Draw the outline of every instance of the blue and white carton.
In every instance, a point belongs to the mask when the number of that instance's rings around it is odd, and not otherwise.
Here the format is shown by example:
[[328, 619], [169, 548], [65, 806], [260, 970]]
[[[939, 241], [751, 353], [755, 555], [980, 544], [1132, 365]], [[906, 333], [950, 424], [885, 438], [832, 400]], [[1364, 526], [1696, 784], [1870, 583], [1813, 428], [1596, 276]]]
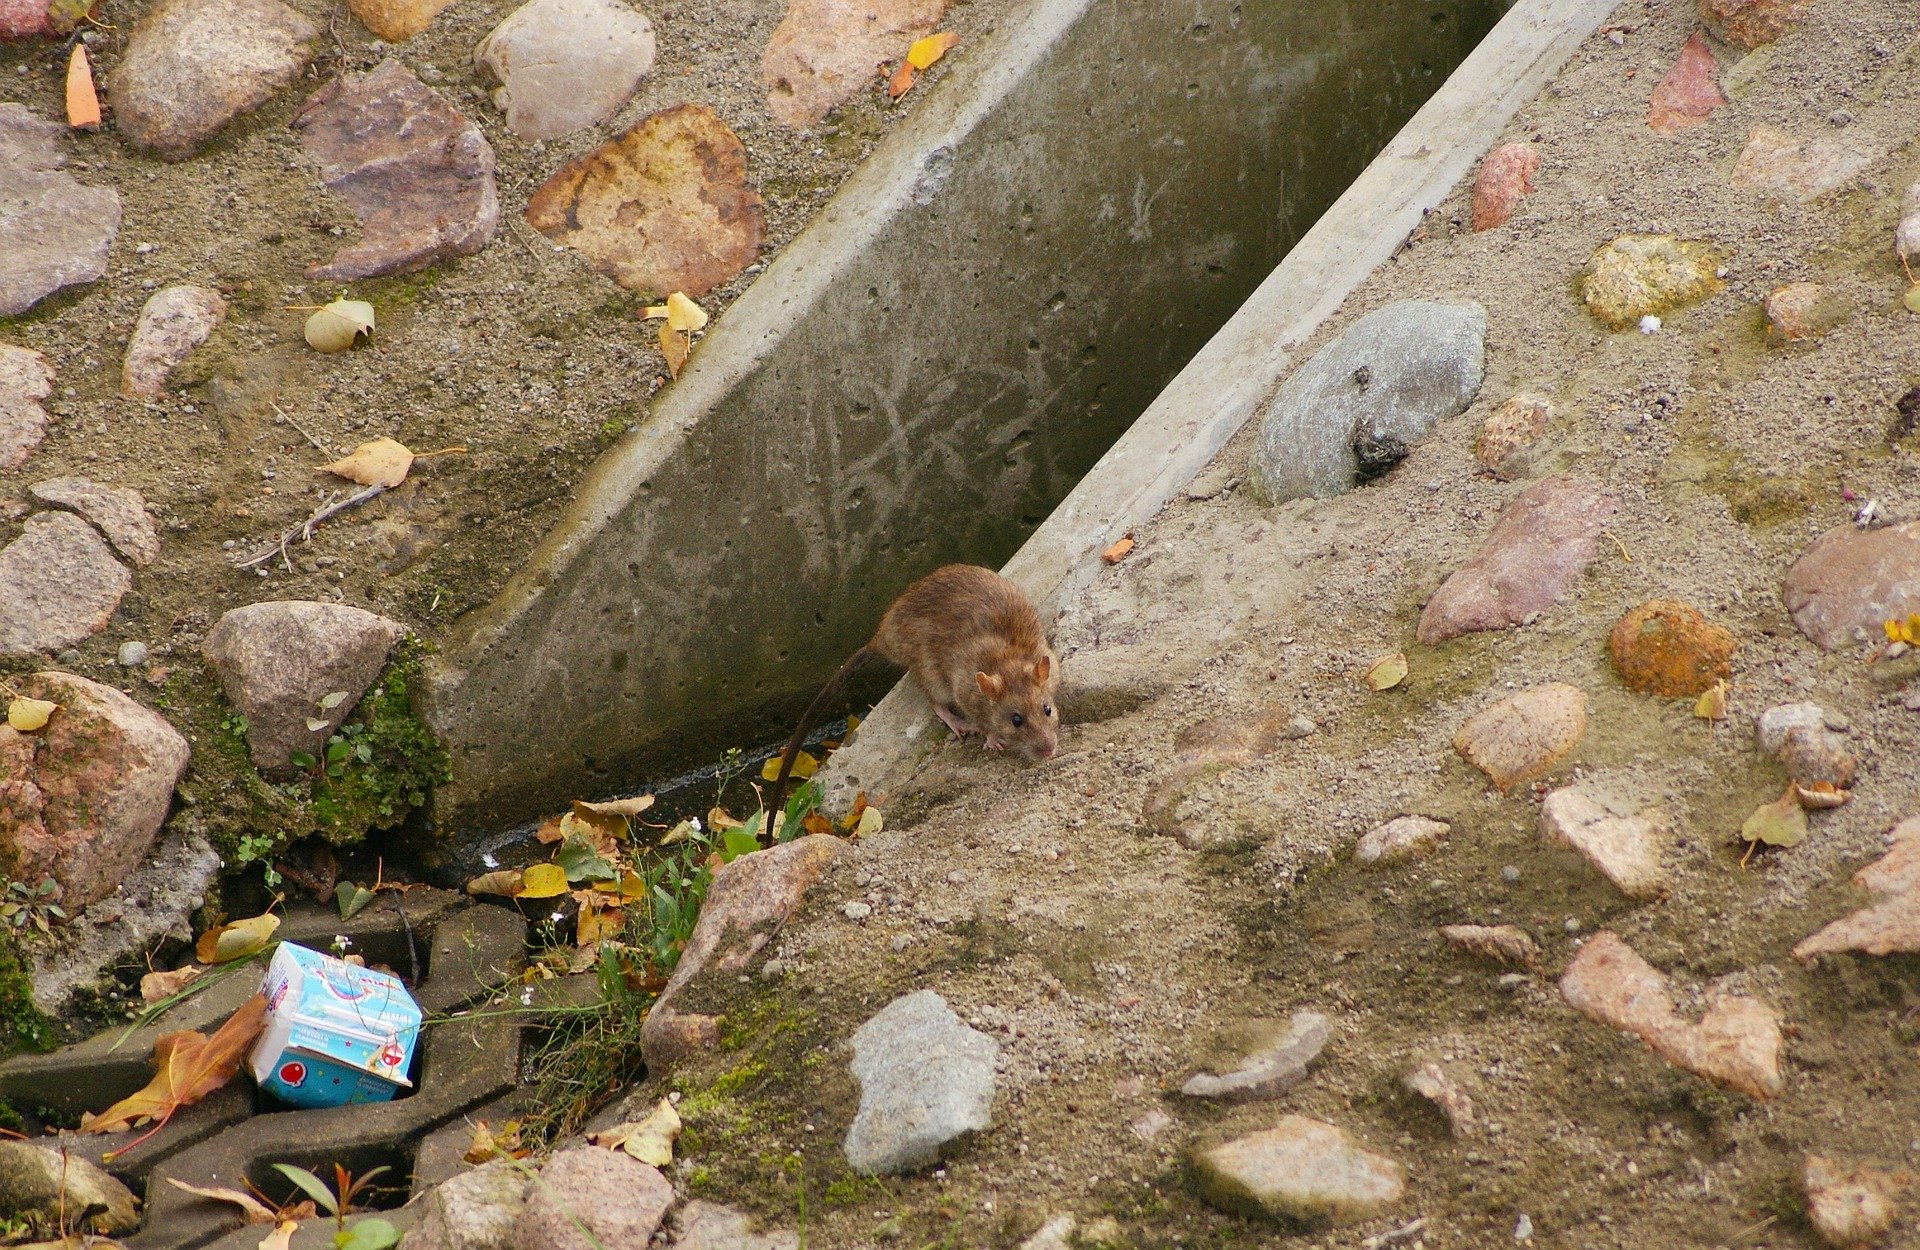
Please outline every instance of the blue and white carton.
[[294, 1107], [313, 1108], [386, 1101], [411, 1084], [407, 1077], [423, 1015], [399, 978], [283, 941], [269, 964], [262, 991], [267, 1000], [267, 1026], [250, 1055], [250, 1069], [261, 1088]]

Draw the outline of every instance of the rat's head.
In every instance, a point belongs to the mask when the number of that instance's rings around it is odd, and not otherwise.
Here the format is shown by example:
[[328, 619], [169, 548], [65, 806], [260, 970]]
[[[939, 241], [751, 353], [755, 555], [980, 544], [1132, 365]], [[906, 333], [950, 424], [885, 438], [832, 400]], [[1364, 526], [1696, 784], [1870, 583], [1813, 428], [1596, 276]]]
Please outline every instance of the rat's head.
[[1050, 758], [1057, 750], [1059, 718], [1054, 696], [1059, 682], [1058, 665], [1050, 654], [1043, 651], [1039, 658], [1013, 654], [975, 674], [975, 683], [991, 708], [984, 724], [978, 726], [989, 736], [1037, 761]]

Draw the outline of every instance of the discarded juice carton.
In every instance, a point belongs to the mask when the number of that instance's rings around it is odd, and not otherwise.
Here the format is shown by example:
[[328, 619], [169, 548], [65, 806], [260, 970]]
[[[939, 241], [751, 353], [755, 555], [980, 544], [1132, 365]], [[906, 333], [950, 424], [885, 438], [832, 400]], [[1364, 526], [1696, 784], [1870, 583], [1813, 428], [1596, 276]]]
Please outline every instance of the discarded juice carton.
[[408, 1074], [423, 1015], [397, 976], [367, 968], [283, 941], [271, 960], [262, 989], [268, 1003], [266, 1028], [250, 1055], [250, 1068], [260, 1087], [294, 1107], [314, 1108], [391, 1100], [398, 1089], [409, 1086]]

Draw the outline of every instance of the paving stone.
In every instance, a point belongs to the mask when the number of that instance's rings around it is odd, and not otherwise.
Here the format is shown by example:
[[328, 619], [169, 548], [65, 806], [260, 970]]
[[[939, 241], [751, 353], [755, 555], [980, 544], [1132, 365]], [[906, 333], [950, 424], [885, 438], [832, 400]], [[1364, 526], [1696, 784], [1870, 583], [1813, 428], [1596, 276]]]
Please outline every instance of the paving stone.
[[[316, 756], [381, 672], [390, 648], [407, 631], [397, 622], [350, 605], [305, 601], [279, 601], [246, 606], [227, 611], [206, 638], [203, 651], [219, 678], [230, 704], [245, 718], [251, 757], [257, 768], [274, 769], [289, 767], [291, 751], [300, 750]], [[331, 707], [322, 707], [323, 700], [342, 691], [346, 697]]]
[[1846, 739], [1827, 725], [1831, 715], [1815, 703], [1799, 702], [1771, 707], [1756, 717], [1756, 746], [1782, 763], [1792, 780], [1803, 787], [1824, 783], [1843, 789], [1852, 784], [1859, 759], [1847, 748]]
[[1538, 170], [1540, 159], [1538, 148], [1531, 143], [1518, 142], [1497, 146], [1481, 162], [1471, 194], [1471, 229], [1476, 232], [1494, 228], [1507, 222], [1521, 198], [1533, 191], [1531, 177]]
[[1716, 35], [1730, 43], [1750, 49], [1774, 42], [1793, 29], [1812, 0], [1700, 0], [1701, 15]]
[[1492, 926], [1470, 924], [1442, 925], [1438, 932], [1450, 945], [1476, 955], [1527, 968], [1537, 967], [1541, 951], [1534, 939], [1518, 926], [1507, 924]]
[[1522, 393], [1509, 398], [1487, 418], [1476, 441], [1474, 451], [1476, 460], [1499, 477], [1508, 478], [1514, 477], [1520, 454], [1537, 442], [1546, 429], [1553, 413], [1551, 402], [1541, 396]]
[[1477, 1111], [1471, 1097], [1456, 1079], [1439, 1062], [1423, 1061], [1402, 1076], [1402, 1085], [1409, 1092], [1433, 1105], [1447, 1121], [1451, 1135], [1456, 1139], [1470, 1139], [1478, 1136], [1478, 1120]]
[[677, 1231], [672, 1244], [675, 1250], [799, 1250], [799, 1239], [796, 1233], [783, 1230], [763, 1233], [754, 1232], [754, 1221], [746, 1214], [733, 1208], [701, 1200], [692, 1200], [679, 1207], [669, 1219]]
[[1649, 808], [1632, 815], [1617, 814], [1577, 788], [1569, 787], [1551, 792], [1542, 803], [1540, 828], [1547, 840], [1575, 850], [1627, 897], [1642, 900], [1663, 897], [1668, 887], [1668, 877], [1661, 860], [1671, 835], [1671, 820], [1660, 808]]
[[1883, 622], [1920, 612], [1920, 521], [1907, 522], [1864, 531], [1849, 524], [1833, 527], [1816, 540], [1789, 570], [1783, 584], [1783, 598], [1794, 623], [1806, 637], [1829, 652], [1859, 641], [1884, 645]]
[[642, 1050], [650, 1072], [664, 1074], [676, 1060], [696, 1050], [709, 1048], [718, 1041], [718, 1018], [680, 1010], [677, 1003], [704, 974], [737, 974], [797, 910], [809, 889], [833, 862], [846, 852], [846, 842], [830, 835], [810, 835], [729, 862], [714, 875], [693, 932], [669, 981], [642, 1024]]
[[144, 305], [130, 340], [123, 365], [122, 394], [132, 397], [154, 398], [164, 395], [169, 374], [194, 348], [205, 342], [224, 318], [228, 304], [216, 290], [192, 285], [175, 285], [156, 292]]
[[496, 1159], [439, 1183], [424, 1196], [418, 1221], [407, 1231], [400, 1243], [401, 1250], [510, 1250], [514, 1243], [514, 1229], [523, 1211], [530, 1183], [511, 1160]]
[[1465, 411], [1477, 394], [1484, 376], [1485, 311], [1477, 304], [1455, 305], [1404, 299], [1363, 316], [1286, 378], [1260, 420], [1248, 478], [1257, 496], [1270, 504], [1301, 497], [1326, 497], [1351, 489], [1362, 477], [1388, 468], [1440, 420]]
[[1363, 864], [1388, 863], [1423, 856], [1438, 846], [1450, 834], [1450, 826], [1445, 822], [1418, 815], [1404, 815], [1384, 823], [1363, 835], [1356, 846], [1355, 860]]
[[70, 510], [99, 529], [118, 553], [140, 567], [150, 566], [159, 555], [160, 543], [154, 520], [146, 510], [144, 497], [136, 490], [103, 485], [82, 477], [70, 476], [35, 482], [29, 489], [34, 498], [45, 504]]
[[500, 86], [493, 92], [494, 103], [505, 113], [508, 127], [524, 139], [539, 140], [558, 138], [603, 121], [624, 105], [655, 62], [656, 47], [653, 27], [645, 15], [616, 0], [533, 0], [514, 11], [482, 40], [473, 53], [477, 69]]
[[1684, 44], [1672, 66], [1653, 88], [1650, 98], [1647, 125], [1658, 134], [1671, 135], [1699, 124], [1727, 101], [1717, 82], [1717, 65], [1712, 52], [1700, 32], [1695, 31]]
[[1781, 1041], [1779, 1018], [1770, 1006], [1757, 999], [1716, 990], [1707, 991], [1705, 1012], [1697, 1024], [1681, 1018], [1672, 1004], [1668, 980], [1614, 934], [1601, 930], [1582, 946], [1559, 982], [1563, 999], [1585, 1016], [1640, 1038], [1663, 1059], [1710, 1081], [1761, 1100], [1779, 1094], [1783, 1083], [1779, 1064]]
[[1849, 302], [1822, 284], [1811, 282], [1795, 282], [1776, 289], [1764, 297], [1763, 306], [1769, 340], [1777, 344], [1805, 343], [1819, 339], [1848, 319], [1852, 311]]
[[93, 527], [68, 513], [52, 512], [29, 516], [23, 534], [0, 551], [0, 656], [24, 656], [58, 651], [78, 644], [103, 629], [131, 585], [131, 577]]
[[1794, 958], [1807, 962], [1823, 954], [1850, 952], [1875, 955], [1920, 951], [1920, 815], [1904, 820], [1889, 833], [1890, 848], [1884, 856], [1853, 874], [1852, 884], [1874, 897], [1869, 905], [1831, 923], [1794, 947]]
[[1519, 625], [1556, 604], [1595, 555], [1601, 533], [1617, 510], [1617, 498], [1598, 485], [1558, 474], [1534, 484], [1515, 498], [1502, 512], [1477, 551], [1437, 589], [1424, 608], [1417, 629], [1417, 640], [1429, 647], [1468, 633]]
[[764, 231], [762, 199], [746, 179], [745, 148], [717, 114], [701, 104], [684, 104], [652, 113], [621, 135], [565, 165], [531, 195], [525, 214], [528, 223], [551, 239], [579, 252], [592, 266], [626, 289], [657, 295], [678, 291], [696, 298], [731, 280], [757, 258]]
[[1707, 298], [1725, 287], [1716, 274], [1716, 260], [1711, 248], [1703, 243], [1680, 240], [1671, 235], [1624, 234], [1597, 250], [1580, 280], [1581, 295], [1589, 312], [1617, 332], [1637, 325], [1644, 316], [1661, 314]]
[[1730, 184], [1737, 188], [1755, 188], [1809, 202], [1846, 185], [1884, 153], [1884, 147], [1863, 132], [1853, 130], [1844, 136], [1820, 136], [1803, 142], [1774, 127], [1762, 123], [1755, 126], [1731, 173]]
[[55, 374], [51, 363], [38, 351], [0, 343], [0, 472], [21, 467], [43, 439], [51, 418], [39, 402], [50, 394]]
[[96, 281], [106, 273], [108, 253], [121, 221], [121, 200], [111, 188], [84, 185], [60, 169], [66, 163], [65, 126], [42, 118], [18, 103], [0, 103], [0, 317], [18, 316], [61, 288]]
[[1800, 1179], [1806, 1199], [1806, 1220], [1829, 1245], [1846, 1248], [1865, 1247], [1874, 1244], [1891, 1228], [1897, 1216], [1900, 1192], [1916, 1183], [1912, 1172], [1896, 1172], [1859, 1164], [1849, 1166], [1817, 1154], [1808, 1154], [1803, 1161]]
[[780, 123], [796, 129], [820, 123], [827, 113], [877, 83], [879, 65], [898, 61], [913, 42], [933, 33], [946, 9], [947, 0], [788, 0], [787, 14], [771, 36], [760, 66], [770, 114]]
[[162, 0], [146, 11], [128, 37], [125, 54], [107, 82], [107, 93], [119, 132], [136, 146], [152, 149], [171, 161], [186, 158], [236, 117], [260, 105], [298, 78], [311, 58], [309, 43], [320, 33], [312, 22], [279, 0]]
[[1464, 723], [1453, 739], [1454, 750], [1488, 776], [1501, 792], [1547, 772], [1572, 752], [1585, 732], [1587, 697], [1583, 691], [1562, 682], [1532, 687], [1482, 710]]
[[1308, 1066], [1317, 1058], [1331, 1037], [1331, 1023], [1325, 1015], [1309, 1010], [1300, 1010], [1284, 1025], [1276, 1021], [1266, 1022], [1261, 1043], [1248, 1050], [1237, 1067], [1225, 1075], [1199, 1073], [1185, 1081], [1180, 1092], [1190, 1097], [1233, 1103], [1275, 1099], [1306, 1077]]
[[1197, 1148], [1189, 1155], [1194, 1181], [1203, 1199], [1225, 1210], [1289, 1220], [1312, 1227], [1353, 1223], [1377, 1215], [1397, 1203], [1404, 1193], [1403, 1172], [1396, 1162], [1355, 1145], [1344, 1131], [1333, 1125], [1297, 1115], [1286, 1115], [1271, 1129], [1254, 1133], [1208, 1148]]
[[444, 258], [475, 255], [496, 235], [499, 219], [494, 152], [478, 127], [422, 83], [400, 62], [390, 58], [366, 74], [347, 74], [322, 87], [301, 106], [289, 124], [300, 133], [304, 151], [320, 164], [319, 176], [328, 190], [350, 207], [361, 223], [361, 239], [340, 248], [330, 260], [306, 268], [309, 280], [332, 282], [418, 271]]
[[[582, 1147], [560, 1151], [549, 1158], [540, 1171], [540, 1184], [530, 1187], [515, 1227], [515, 1250], [645, 1250], [675, 1198], [673, 1188], [658, 1170], [621, 1151]], [[585, 1235], [574, 1221], [586, 1226]]]
[[402, 42], [423, 31], [453, 0], [348, 0], [348, 9], [358, 20], [380, 39], [390, 43]]
[[851, 1071], [862, 1087], [859, 1106], [843, 1146], [851, 1168], [865, 1174], [898, 1174], [931, 1166], [960, 1139], [990, 1127], [999, 1042], [963, 1024], [937, 992], [922, 990], [894, 1000], [854, 1032]]

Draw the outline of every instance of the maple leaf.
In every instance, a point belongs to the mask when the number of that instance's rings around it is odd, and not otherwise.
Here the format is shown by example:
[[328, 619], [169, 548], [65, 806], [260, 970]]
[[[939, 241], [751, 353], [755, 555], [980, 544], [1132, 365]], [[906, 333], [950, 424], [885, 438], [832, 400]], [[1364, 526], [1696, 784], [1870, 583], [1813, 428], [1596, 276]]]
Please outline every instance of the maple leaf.
[[137, 1146], [159, 1131], [179, 1108], [193, 1104], [225, 1085], [237, 1072], [247, 1052], [265, 1028], [267, 1005], [265, 997], [257, 994], [235, 1011], [211, 1037], [189, 1029], [166, 1034], [155, 1040], [153, 1057], [156, 1073], [147, 1086], [96, 1115], [83, 1115], [79, 1131], [90, 1133], [125, 1132], [140, 1122], [153, 1121], [153, 1128], [138, 1139], [102, 1157], [108, 1160]]

